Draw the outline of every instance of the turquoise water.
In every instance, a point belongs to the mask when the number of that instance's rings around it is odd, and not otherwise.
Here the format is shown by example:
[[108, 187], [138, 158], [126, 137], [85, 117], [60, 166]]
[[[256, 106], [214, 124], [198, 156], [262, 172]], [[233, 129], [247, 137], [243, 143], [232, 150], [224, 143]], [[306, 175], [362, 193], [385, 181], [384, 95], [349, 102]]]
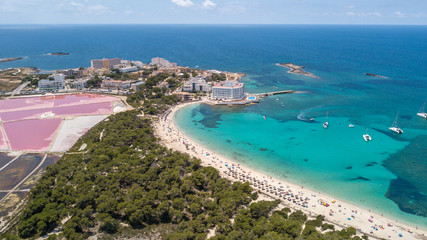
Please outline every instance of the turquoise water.
[[296, 120], [283, 121], [268, 117], [265, 121], [261, 115], [250, 111], [253, 106], [233, 110], [229, 107], [218, 107], [202, 104], [196, 104], [187, 107], [177, 112], [175, 120], [180, 129], [203, 145], [236, 161], [258, 170], [321, 192], [325, 192], [376, 211], [387, 214], [397, 219], [402, 219], [422, 225], [426, 223], [424, 217], [419, 217], [402, 212], [394, 202], [384, 197], [388, 189], [389, 182], [397, 177], [381, 165], [391, 153], [396, 153], [404, 148], [409, 142], [394, 139], [385, 133], [371, 129], [367, 131], [373, 138], [372, 142], [365, 142], [362, 136], [366, 130], [364, 126], [357, 125], [353, 128], [348, 128], [349, 119], [342, 117], [328, 117], [329, 128], [324, 130], [322, 123], [326, 118], [316, 118], [316, 122], [307, 122]]
[[[177, 123], [183, 131], [213, 149], [257, 169], [271, 173], [368, 207], [400, 219], [427, 227], [427, 121], [415, 115], [427, 97], [427, 26], [339, 26], [281, 25], [273, 26], [229, 25], [225, 26], [181, 25], [98, 25], [37, 26], [21, 27], [0, 25], [0, 57], [27, 57], [23, 60], [0, 64], [0, 68], [23, 66], [32, 66], [47, 70], [77, 67], [88, 67], [91, 59], [120, 57], [126, 59], [148, 61], [153, 57], [163, 57], [184, 66], [248, 73], [244, 80], [247, 92], [253, 93], [289, 89], [307, 91], [305, 94], [282, 95], [263, 99], [260, 104], [244, 107], [216, 107], [204, 105], [187, 107], [177, 114]], [[289, 74], [287, 69], [274, 65], [279, 62], [290, 62], [306, 66], [306, 70], [320, 77], [316, 79]], [[399, 111], [399, 124], [405, 132], [399, 137], [388, 130], [393, 121]], [[45, 56], [46, 53], [59, 51], [72, 53], [67, 56]], [[325, 131], [320, 124], [325, 120], [327, 111], [330, 128]], [[367, 144], [362, 137], [367, 129], [373, 140]], [[364, 76], [366, 72], [390, 77], [386, 79]], [[317, 120], [313, 123], [303, 120], [314, 116]], [[349, 123], [355, 124], [355, 128], [347, 128]], [[268, 116], [266, 122], [261, 116]]]

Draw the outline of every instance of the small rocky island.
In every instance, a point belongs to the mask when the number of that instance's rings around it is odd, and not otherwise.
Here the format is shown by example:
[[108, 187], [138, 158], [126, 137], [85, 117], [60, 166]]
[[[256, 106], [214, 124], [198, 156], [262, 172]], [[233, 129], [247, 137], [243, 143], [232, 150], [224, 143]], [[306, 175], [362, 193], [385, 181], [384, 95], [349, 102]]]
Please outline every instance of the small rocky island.
[[302, 69], [306, 66], [298, 66], [292, 63], [277, 63], [276, 65], [284, 67], [290, 69], [287, 73], [298, 74], [314, 78], [319, 78], [319, 77], [311, 73], [305, 71]]
[[0, 59], [0, 63], [8, 62], [13, 61], [15, 61], [23, 59], [23, 57], [18, 57], [16, 58], [6, 58]]
[[48, 53], [48, 55], [60, 56], [63, 55], [70, 55], [70, 53], [60, 52], [55, 52], [51, 53]]
[[383, 78], [388, 78], [388, 77], [375, 74], [371, 73], [365, 73], [366, 76], [376, 77]]

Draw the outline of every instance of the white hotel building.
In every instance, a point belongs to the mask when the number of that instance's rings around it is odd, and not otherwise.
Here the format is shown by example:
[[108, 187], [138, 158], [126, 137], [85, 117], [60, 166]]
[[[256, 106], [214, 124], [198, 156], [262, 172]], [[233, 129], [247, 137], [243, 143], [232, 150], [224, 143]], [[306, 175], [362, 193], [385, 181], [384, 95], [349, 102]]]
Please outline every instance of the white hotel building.
[[52, 74], [53, 80], [45, 79], [41, 80], [38, 82], [38, 86], [39, 90], [57, 90], [64, 89], [65, 87], [65, 75], [63, 74]]
[[244, 92], [244, 83], [242, 83], [235, 81], [225, 81], [218, 83], [212, 87], [212, 99], [221, 100], [238, 100], [243, 99], [245, 95]]

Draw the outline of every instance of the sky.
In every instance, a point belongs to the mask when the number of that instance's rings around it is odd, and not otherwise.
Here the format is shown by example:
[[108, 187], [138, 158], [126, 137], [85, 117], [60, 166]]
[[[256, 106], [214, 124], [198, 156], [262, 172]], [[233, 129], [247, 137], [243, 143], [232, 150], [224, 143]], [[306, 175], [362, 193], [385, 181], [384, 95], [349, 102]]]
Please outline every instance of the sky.
[[427, 25], [427, 0], [308, 0], [0, 0], [0, 24], [378, 24], [401, 25]]

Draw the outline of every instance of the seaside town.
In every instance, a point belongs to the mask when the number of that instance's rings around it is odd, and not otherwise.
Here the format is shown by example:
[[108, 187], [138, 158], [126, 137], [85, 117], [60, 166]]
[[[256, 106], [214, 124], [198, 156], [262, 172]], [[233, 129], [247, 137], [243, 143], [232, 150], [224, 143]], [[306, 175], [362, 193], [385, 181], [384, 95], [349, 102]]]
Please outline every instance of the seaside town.
[[[131, 61], [118, 58], [108, 59], [107, 58], [91, 60], [91, 67], [74, 69], [58, 70], [52, 74], [38, 73], [32, 77], [26, 76], [22, 81], [24, 82], [19, 87], [9, 92], [2, 91], [0, 95], [8, 96], [53, 93], [66, 93], [81, 92], [104, 93], [123, 95], [128, 95], [138, 91], [140, 86], [144, 84], [148, 78], [162, 75], [167, 77], [156, 86], [165, 89], [173, 87], [174, 91], [167, 94], [173, 94], [186, 101], [190, 100], [194, 100], [201, 96], [205, 96], [209, 98], [211, 104], [241, 105], [259, 102], [259, 97], [245, 94], [244, 83], [238, 81], [246, 74], [225, 72], [214, 70], [209, 70], [191, 69], [187, 67], [181, 67], [162, 58], [157, 57], [152, 59], [150, 63], [143, 63], [140, 61]], [[6, 73], [15, 77], [22, 71], [18, 68], [16, 73], [11, 69], [7, 69], [0, 72], [0, 77], [9, 78], [4, 74]]]
[[[217, 168], [221, 176], [233, 181], [246, 182], [260, 193], [260, 200], [280, 200], [280, 206], [300, 210], [312, 218], [320, 215], [328, 222], [334, 225], [336, 230], [354, 227], [356, 235], [368, 236], [374, 239], [395, 239], [403, 236], [407, 239], [417, 239], [425, 237], [425, 232], [400, 222], [396, 219], [392, 220], [370, 210], [361, 208], [324, 194], [274, 178], [241, 165], [209, 150], [199, 145], [177, 129], [172, 118], [177, 110], [189, 104], [194, 104], [202, 102], [215, 105], [239, 105], [257, 103], [260, 97], [283, 93], [287, 91], [254, 95], [245, 93], [245, 84], [239, 80], [246, 74], [211, 70], [191, 69], [158, 57], [152, 59], [150, 63], [145, 64], [139, 61], [130, 61], [117, 58], [91, 60], [91, 67], [74, 69], [60, 70], [48, 74], [44, 73], [30, 74], [29, 69], [8, 69], [1, 71], [8, 74], [2, 79], [13, 79], [21, 74], [22, 81], [16, 89], [2, 92], [2, 97], [9, 101], [24, 99], [33, 96], [75, 96], [69, 94], [83, 94], [85, 105], [80, 105], [82, 101], [66, 103], [81, 109], [101, 103], [114, 104], [106, 111], [94, 110], [92, 122], [77, 120], [78, 116], [88, 116], [88, 113], [75, 112], [71, 115], [61, 115], [60, 111], [45, 113], [41, 110], [37, 118], [54, 120], [57, 116], [65, 120], [75, 119], [73, 124], [84, 124], [86, 130], [69, 140], [72, 133], [59, 131], [58, 136], [47, 145], [36, 150], [13, 143], [13, 137], [6, 134], [12, 132], [8, 129], [2, 131], [9, 141], [3, 147], [3, 151], [18, 154], [12, 161], [19, 158], [22, 152], [32, 153], [37, 152], [55, 153], [61, 156], [92, 126], [98, 123], [109, 115], [133, 109], [132, 105], [127, 107], [119, 98], [98, 98], [93, 102], [93, 96], [100, 94], [125, 97], [137, 92], [148, 84], [155, 84], [155, 89], [163, 89], [164, 95], [177, 97], [183, 103], [159, 114], [154, 126], [156, 134], [167, 147], [180, 151], [201, 159], [203, 166]], [[22, 176], [17, 185], [0, 199], [0, 203], [4, 207], [7, 201], [9, 211], [20, 204], [13, 192], [38, 169], [34, 168], [28, 175]], [[11, 113], [13, 108], [0, 110], [0, 115], [7, 113]], [[21, 111], [33, 110], [39, 106], [31, 105]], [[2, 219], [1, 227], [8, 227], [7, 221]], [[87, 146], [83, 145], [76, 152], [83, 152]], [[4, 125], [8, 126], [10, 120], [3, 118]], [[25, 76], [22, 75], [22, 70], [26, 72]], [[61, 100], [55, 97], [55, 101]], [[42, 162], [46, 160], [46, 154]]]

